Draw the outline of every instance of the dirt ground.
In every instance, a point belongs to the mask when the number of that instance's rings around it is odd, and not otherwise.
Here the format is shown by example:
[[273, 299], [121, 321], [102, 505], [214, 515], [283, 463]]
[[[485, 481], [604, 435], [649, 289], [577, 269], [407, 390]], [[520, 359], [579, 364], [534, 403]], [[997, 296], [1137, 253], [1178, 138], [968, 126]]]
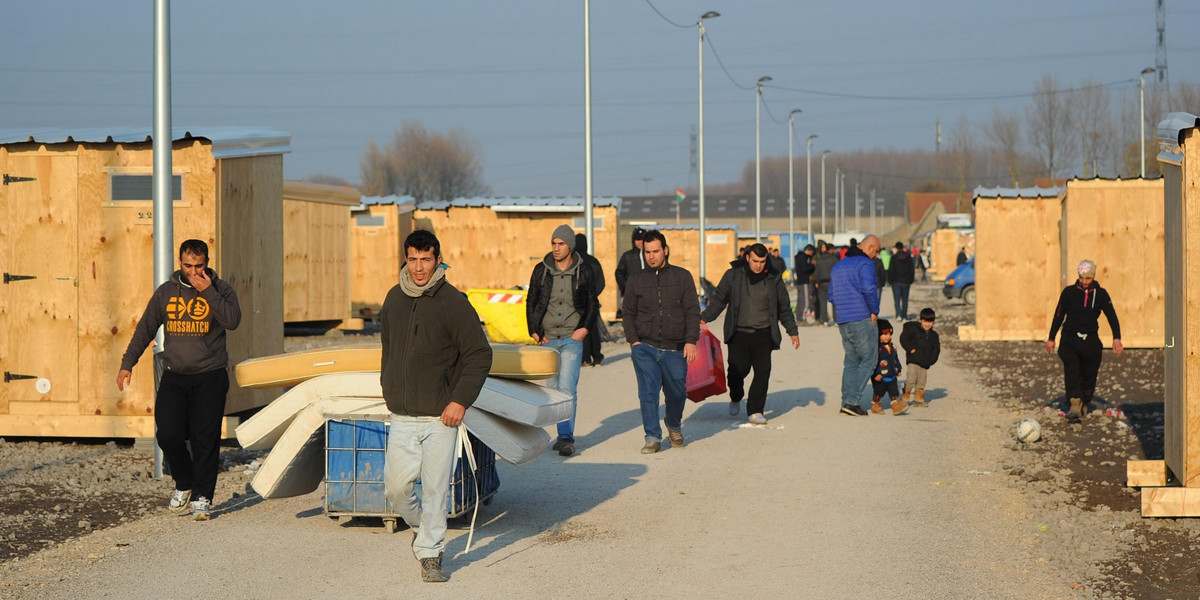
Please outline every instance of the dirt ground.
[[[972, 307], [942, 299], [938, 286], [914, 286], [912, 306], [933, 306], [939, 313], [937, 328], [942, 334], [944, 360], [970, 372], [982, 388], [980, 395], [1011, 415], [1011, 424], [1028, 415], [1040, 420], [1043, 440], [1032, 444], [1019, 444], [1009, 432], [995, 438], [1003, 448], [997, 474], [1024, 501], [1016, 510], [1023, 512], [1036, 558], [1074, 591], [1049, 597], [1136, 598], [1200, 598], [1200, 570], [1191, 558], [1200, 546], [1200, 522], [1184, 519], [1141, 519], [1139, 491], [1124, 487], [1126, 460], [1162, 457], [1163, 405], [1163, 354], [1161, 350], [1129, 350], [1120, 358], [1106, 350], [1094, 413], [1081, 424], [1070, 424], [1058, 414], [1063, 407], [1061, 363], [1037, 342], [958, 342], [954, 327], [974, 321]], [[46, 551], [92, 539], [101, 530], [164, 514], [168, 484], [150, 477], [150, 448], [127, 440], [108, 441], [0, 439], [0, 572], [23, 572], [28, 582], [30, 558], [57, 556]], [[222, 450], [222, 469], [217, 496], [251, 504], [262, 502], [246, 488], [263, 453], [244, 451], [231, 445]], [[363, 340], [326, 336], [288, 339], [288, 350]], [[891, 302], [885, 293], [882, 315], [889, 318]], [[0, 582], [0, 597], [17, 593]], [[609, 356], [619, 356], [619, 344], [605, 350]], [[52, 578], [54, 564], [38, 566]], [[1105, 416], [1106, 408], [1122, 412], [1124, 416]], [[930, 382], [939, 375], [935, 366]]]

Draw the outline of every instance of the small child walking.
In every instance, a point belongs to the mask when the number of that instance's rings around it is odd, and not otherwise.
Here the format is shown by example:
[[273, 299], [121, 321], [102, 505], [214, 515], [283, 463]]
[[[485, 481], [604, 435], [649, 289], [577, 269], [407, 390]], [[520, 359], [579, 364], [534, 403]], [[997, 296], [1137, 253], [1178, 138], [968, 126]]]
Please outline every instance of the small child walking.
[[940, 352], [940, 339], [938, 334], [933, 328], [936, 316], [933, 308], [923, 308], [920, 312], [918, 321], [905, 322], [900, 338], [900, 343], [905, 352], [907, 364], [909, 368], [902, 399], [907, 404], [912, 395], [912, 405], [918, 407], [929, 407], [924, 399], [926, 388], [928, 370], [937, 362]]
[[889, 321], [884, 319], [878, 319], [879, 343], [877, 361], [872, 377], [873, 395], [871, 412], [878, 414], [884, 413], [881, 402], [885, 393], [891, 399], [890, 406], [894, 415], [898, 415], [907, 411], [909, 407], [907, 401], [901, 401], [898, 380], [902, 370], [898, 355], [892, 342], [893, 328]]

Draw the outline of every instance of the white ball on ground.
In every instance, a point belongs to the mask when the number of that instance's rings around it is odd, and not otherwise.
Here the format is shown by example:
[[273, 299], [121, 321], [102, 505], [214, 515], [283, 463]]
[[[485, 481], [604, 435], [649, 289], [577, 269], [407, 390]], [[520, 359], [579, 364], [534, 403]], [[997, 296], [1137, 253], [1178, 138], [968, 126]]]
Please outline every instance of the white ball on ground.
[[1017, 426], [1016, 436], [1019, 441], [1023, 443], [1030, 443], [1037, 442], [1041, 436], [1041, 427], [1039, 422], [1033, 418], [1025, 418], [1020, 421]]

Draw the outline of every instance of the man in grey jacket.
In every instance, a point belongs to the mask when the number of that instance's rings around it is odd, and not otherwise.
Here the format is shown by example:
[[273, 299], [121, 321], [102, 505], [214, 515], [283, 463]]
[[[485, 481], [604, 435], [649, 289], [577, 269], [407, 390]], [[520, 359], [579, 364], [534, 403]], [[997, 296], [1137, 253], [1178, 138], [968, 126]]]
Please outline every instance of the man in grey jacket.
[[226, 331], [236, 329], [240, 323], [241, 314], [237, 296], [232, 287], [208, 268], [209, 254], [207, 243], [190, 238], [181, 244], [179, 253], [180, 269], [156, 289], [136, 327], [122, 360], [116, 383], [121, 392], [130, 383], [133, 368], [162, 325], [164, 332], [163, 350], [160, 357], [163, 370], [155, 400], [156, 439], [175, 482], [175, 489], [167, 507], [173, 512], [183, 514], [190, 507], [195, 520], [209, 520], [219, 465], [219, 441], [229, 382], [227, 371]]
[[622, 305], [625, 336], [631, 347], [631, 356], [638, 384], [638, 392], [645, 437], [642, 454], [653, 454], [661, 449], [662, 431], [659, 425], [659, 394], [661, 389], [665, 397], [666, 411], [663, 419], [673, 448], [684, 448], [681, 423], [686, 395], [686, 368], [697, 356], [696, 344], [699, 337], [699, 307], [695, 284], [691, 273], [685, 269], [668, 264], [669, 248], [662, 233], [654, 229], [644, 233], [643, 250], [647, 269], [634, 274], [629, 280]]
[[701, 325], [716, 318], [728, 307], [723, 329], [723, 338], [729, 349], [728, 383], [730, 399], [730, 415], [738, 415], [741, 400], [745, 395], [744, 380], [752, 368], [754, 373], [746, 409], [750, 423], [763, 425], [767, 423], [764, 413], [771, 368], [771, 352], [780, 348], [781, 340], [778, 324], [782, 324], [787, 331], [794, 348], [799, 348], [798, 330], [791, 308], [790, 298], [781, 273], [771, 266], [765, 245], [759, 243], [751, 245], [745, 259], [735, 260], [724, 274], [701, 317]]

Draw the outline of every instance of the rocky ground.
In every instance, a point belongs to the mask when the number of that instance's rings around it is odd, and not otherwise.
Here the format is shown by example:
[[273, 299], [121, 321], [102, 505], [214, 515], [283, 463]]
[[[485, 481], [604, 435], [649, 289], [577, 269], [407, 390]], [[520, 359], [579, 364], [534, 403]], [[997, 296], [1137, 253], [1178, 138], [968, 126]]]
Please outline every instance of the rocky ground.
[[[1141, 519], [1139, 491], [1124, 487], [1126, 460], [1162, 457], [1163, 407], [1163, 355], [1161, 350], [1130, 350], [1118, 358], [1106, 351], [1094, 413], [1081, 424], [1070, 424], [1058, 414], [1063, 407], [1061, 363], [1037, 342], [959, 342], [954, 331], [958, 324], [974, 322], [972, 307], [942, 299], [938, 287], [915, 287], [912, 293], [915, 308], [928, 305], [938, 309], [944, 359], [976, 372], [986, 396], [1012, 412], [1012, 428], [1024, 416], [1036, 417], [1042, 425], [1042, 440], [1024, 445], [1010, 435], [1000, 474], [1027, 499], [1024, 509], [1041, 558], [1077, 589], [1077, 597], [1116, 598], [1200, 598], [1200, 569], [1190, 559], [1200, 544], [1200, 522], [1186, 519]], [[126, 441], [96, 441], [0, 439], [0, 563], [18, 562], [46, 548], [64, 544], [119, 523], [164, 513], [170, 483], [151, 478], [151, 447]], [[218, 496], [244, 495], [260, 454], [229, 446], [223, 449]], [[288, 339], [288, 350], [354, 341], [335, 336]], [[930, 373], [931, 388], [937, 388], [937, 367]], [[1105, 416], [1108, 409], [1122, 412], [1124, 416]], [[954, 402], [955, 398], [939, 398], [932, 402]]]

